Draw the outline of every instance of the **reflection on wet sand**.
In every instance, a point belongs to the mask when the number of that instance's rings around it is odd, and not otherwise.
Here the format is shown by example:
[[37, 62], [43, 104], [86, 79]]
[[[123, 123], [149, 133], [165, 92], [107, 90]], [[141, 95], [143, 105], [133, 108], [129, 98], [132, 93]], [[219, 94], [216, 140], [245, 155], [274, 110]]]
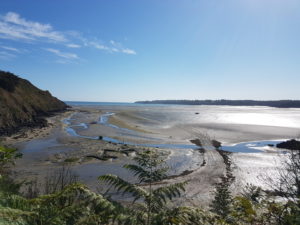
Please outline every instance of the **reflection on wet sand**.
[[[70, 111], [50, 119], [53, 126], [49, 135], [29, 140], [25, 138], [17, 140], [17, 146], [24, 155], [23, 159], [19, 160], [15, 169], [16, 175], [19, 179], [26, 178], [38, 178], [41, 183], [47, 173], [65, 162], [70, 162], [72, 167], [78, 174], [81, 180], [94, 190], [98, 189], [100, 185], [97, 180], [97, 176], [109, 173], [113, 173], [130, 180], [133, 176], [121, 167], [125, 164], [132, 162], [133, 154], [126, 154], [126, 150], [133, 149], [140, 151], [147, 149], [156, 149], [167, 154], [172, 178], [166, 181], [171, 183], [180, 181], [189, 180], [186, 195], [180, 200], [190, 204], [206, 204], [211, 198], [210, 193], [214, 184], [226, 171], [226, 167], [220, 154], [212, 148], [204, 152], [198, 151], [199, 147], [191, 143], [190, 139], [214, 139], [222, 142], [222, 150], [234, 152], [230, 157], [232, 162], [233, 174], [238, 178], [232, 186], [235, 192], [240, 191], [246, 182], [253, 182], [257, 185], [265, 185], [257, 178], [265, 171], [273, 171], [278, 165], [272, 162], [271, 158], [278, 158], [278, 150], [271, 146], [281, 140], [296, 137], [300, 131], [294, 124], [300, 124], [299, 111], [292, 109], [273, 109], [265, 107], [258, 108], [242, 107], [203, 107], [164, 106], [150, 107], [116, 106], [105, 106], [77, 106]], [[269, 113], [271, 118], [276, 118], [280, 121], [289, 120], [290, 127], [279, 126], [281, 122], [271, 125], [266, 125], [269, 121], [262, 123], [253, 120], [260, 112], [264, 117]], [[99, 158], [108, 150], [112, 157], [105, 161], [85, 156], [93, 155]], [[245, 118], [242, 124], [239, 118]], [[247, 115], [252, 120], [246, 120]], [[234, 115], [238, 115], [236, 121]]]

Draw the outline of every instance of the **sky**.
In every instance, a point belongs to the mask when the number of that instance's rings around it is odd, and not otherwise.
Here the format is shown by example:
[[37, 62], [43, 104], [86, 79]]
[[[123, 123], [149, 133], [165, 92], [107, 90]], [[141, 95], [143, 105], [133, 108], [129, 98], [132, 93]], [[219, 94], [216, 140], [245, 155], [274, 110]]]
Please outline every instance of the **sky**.
[[300, 99], [300, 0], [149, 0], [51, 0], [0, 0], [0, 69], [11, 72], [31, 81], [36, 86], [51, 93], [62, 100], [77, 101], [132, 102], [139, 100], [172, 99], [250, 99], [261, 100]]

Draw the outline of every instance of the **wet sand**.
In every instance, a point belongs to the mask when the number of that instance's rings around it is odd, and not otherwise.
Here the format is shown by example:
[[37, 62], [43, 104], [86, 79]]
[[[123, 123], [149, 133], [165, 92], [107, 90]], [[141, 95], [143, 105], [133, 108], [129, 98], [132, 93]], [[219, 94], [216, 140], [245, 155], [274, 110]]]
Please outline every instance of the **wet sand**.
[[[264, 125], [228, 123], [217, 122], [211, 123], [190, 119], [198, 116], [194, 109], [190, 110], [186, 121], [176, 120], [171, 117], [177, 114], [155, 118], [151, 110], [140, 108], [108, 106], [80, 107], [76, 106], [72, 110], [48, 119], [52, 125], [46, 128], [32, 130], [16, 138], [12, 137], [6, 139], [4, 143], [18, 147], [23, 154], [23, 158], [17, 161], [17, 165], [14, 169], [16, 178], [20, 180], [25, 179], [38, 179], [38, 182], [43, 183], [44, 178], [47, 174], [60, 166], [66, 161], [71, 161], [69, 164], [78, 175], [80, 180], [86, 184], [93, 190], [98, 190], [101, 186], [96, 179], [101, 174], [111, 173], [119, 175], [123, 178], [135, 181], [131, 174], [122, 168], [124, 164], [131, 163], [134, 154], [128, 155], [121, 152], [125, 149], [134, 148], [141, 152], [147, 147], [139, 146], [130, 146], [119, 143], [111, 143], [101, 140], [95, 140], [71, 136], [66, 131], [66, 127], [82, 123], [88, 124], [88, 129], [78, 126], [71, 127], [80, 135], [97, 137], [102, 136], [118, 139], [121, 143], [128, 141], [139, 144], [190, 144], [191, 139], [199, 138], [204, 141], [208, 139], [215, 139], [230, 144], [248, 141], [264, 140], [285, 139], [296, 137], [299, 133], [299, 128], [293, 126], [287, 127]], [[214, 185], [226, 171], [226, 167], [220, 154], [214, 150], [209, 150], [204, 154], [192, 149], [158, 149], [169, 155], [168, 161], [171, 168], [170, 175], [179, 175], [187, 170], [194, 171], [186, 175], [164, 181], [169, 183], [189, 181], [184, 196], [177, 201], [187, 205], [202, 206], [207, 206], [211, 199]], [[261, 153], [235, 153], [231, 154], [233, 173], [236, 179], [232, 186], [233, 193], [239, 193], [246, 183], [253, 183], [258, 185], [265, 186], [258, 178], [264, 175], [266, 169], [271, 172], [277, 168], [276, 159], [281, 156], [271, 151], [266, 151]], [[113, 153], [108, 153], [118, 158], [105, 161], [85, 157], [89, 155], [102, 155], [105, 149], [113, 150]], [[99, 117], [108, 111], [116, 114], [109, 118], [109, 123], [121, 129], [99, 123]], [[72, 116], [69, 126], [61, 121]], [[202, 166], [205, 159], [206, 164]], [[156, 149], [148, 147], [146, 149]]]

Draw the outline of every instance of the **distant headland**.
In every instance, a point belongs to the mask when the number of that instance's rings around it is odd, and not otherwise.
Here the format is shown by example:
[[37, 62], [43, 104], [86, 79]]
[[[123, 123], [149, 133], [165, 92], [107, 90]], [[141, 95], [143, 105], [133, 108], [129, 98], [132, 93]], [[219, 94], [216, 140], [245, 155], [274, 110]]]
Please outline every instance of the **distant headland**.
[[268, 101], [250, 100], [228, 100], [223, 99], [219, 100], [164, 100], [142, 101], [137, 101], [134, 103], [147, 104], [165, 104], [186, 105], [219, 105], [238, 106], [266, 106], [280, 108], [300, 108], [300, 100], [272, 100]]

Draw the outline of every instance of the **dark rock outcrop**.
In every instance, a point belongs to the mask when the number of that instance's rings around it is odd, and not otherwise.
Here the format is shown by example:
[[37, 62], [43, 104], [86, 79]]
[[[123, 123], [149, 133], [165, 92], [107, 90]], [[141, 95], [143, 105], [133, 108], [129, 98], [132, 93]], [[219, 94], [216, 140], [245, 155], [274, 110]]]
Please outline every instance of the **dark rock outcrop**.
[[282, 148], [292, 150], [300, 150], [300, 141], [294, 140], [296, 139], [292, 139], [284, 142], [282, 142], [276, 145], [277, 148]]
[[18, 131], [22, 128], [33, 127], [43, 127], [47, 125], [45, 118], [47, 116], [49, 116], [55, 112], [63, 111], [69, 107], [63, 102], [52, 96], [48, 91], [44, 91], [39, 89], [33, 85], [28, 81], [8, 72], [0, 71], [0, 136], [5, 135], [10, 135]]

